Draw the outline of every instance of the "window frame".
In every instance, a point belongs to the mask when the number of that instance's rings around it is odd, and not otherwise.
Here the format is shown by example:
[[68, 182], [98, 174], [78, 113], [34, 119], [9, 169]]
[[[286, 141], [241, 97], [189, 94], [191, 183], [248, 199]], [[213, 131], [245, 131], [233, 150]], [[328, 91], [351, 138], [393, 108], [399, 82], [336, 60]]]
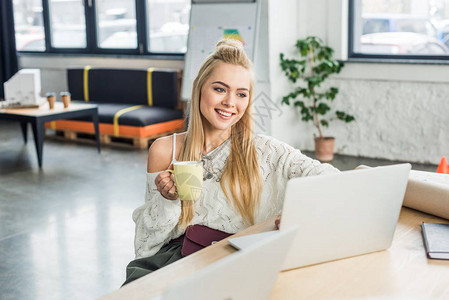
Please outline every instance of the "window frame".
[[351, 60], [351, 59], [361, 61], [373, 61], [396, 62], [414, 62], [418, 63], [427, 62], [433, 62], [444, 61], [445, 63], [449, 63], [449, 55], [410, 55], [398, 54], [394, 55], [380, 54], [367, 54], [354, 52], [354, 33], [355, 11], [355, 0], [348, 0], [348, 59]]
[[16, 51], [20, 54], [46, 55], [59, 54], [76, 54], [94, 56], [100, 55], [113, 56], [142, 56], [149, 57], [153, 59], [184, 59], [185, 53], [161, 52], [150, 52], [148, 47], [147, 28], [148, 18], [147, 13], [146, 1], [139, 0], [135, 0], [136, 18], [137, 48], [133, 49], [113, 48], [100, 48], [97, 44], [97, 24], [95, 0], [83, 0], [86, 26], [86, 48], [61, 48], [53, 47], [51, 41], [50, 14], [50, 9], [49, 0], [42, 0], [43, 19], [45, 38], [45, 45], [46, 49], [43, 51], [32, 51], [28, 50], [22, 51]]

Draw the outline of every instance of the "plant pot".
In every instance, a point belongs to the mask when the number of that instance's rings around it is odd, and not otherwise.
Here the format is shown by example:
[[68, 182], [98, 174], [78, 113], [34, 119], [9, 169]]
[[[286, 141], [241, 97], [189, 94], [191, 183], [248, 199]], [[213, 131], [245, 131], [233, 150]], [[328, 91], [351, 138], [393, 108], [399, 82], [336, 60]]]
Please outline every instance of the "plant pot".
[[315, 144], [315, 153], [316, 159], [317, 159], [322, 162], [328, 162], [333, 160], [334, 154], [334, 146], [335, 138], [333, 137], [316, 137], [314, 138]]

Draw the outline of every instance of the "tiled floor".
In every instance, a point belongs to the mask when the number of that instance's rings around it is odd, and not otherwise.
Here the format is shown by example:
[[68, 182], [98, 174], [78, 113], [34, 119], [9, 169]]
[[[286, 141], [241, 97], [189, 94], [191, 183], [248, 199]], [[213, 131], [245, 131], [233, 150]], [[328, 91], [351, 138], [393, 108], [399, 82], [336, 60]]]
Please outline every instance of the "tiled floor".
[[44, 144], [43, 169], [39, 171], [32, 135], [28, 144], [24, 145], [18, 124], [1, 122], [0, 130], [0, 299], [93, 299], [118, 288], [124, 281], [126, 263], [134, 258], [133, 247], [134, 224], [131, 218], [132, 210], [143, 203], [145, 187], [146, 151], [103, 147], [101, 155], [97, 153], [94, 145], [69, 143], [47, 139]]
[[[145, 186], [146, 151], [130, 149], [103, 147], [101, 155], [97, 153], [94, 144], [79, 144], [47, 139], [44, 144], [43, 169], [39, 170], [33, 141], [30, 135], [28, 145], [23, 145], [19, 124], [0, 121], [0, 299], [34, 299], [93, 299], [118, 288], [124, 280], [126, 264], [134, 257], [133, 248], [134, 226], [131, 217], [132, 211], [143, 203]], [[332, 164], [343, 170], [351, 169], [360, 164], [375, 166], [395, 163], [391, 161], [337, 156]], [[434, 171], [437, 166], [413, 165], [414, 169]]]

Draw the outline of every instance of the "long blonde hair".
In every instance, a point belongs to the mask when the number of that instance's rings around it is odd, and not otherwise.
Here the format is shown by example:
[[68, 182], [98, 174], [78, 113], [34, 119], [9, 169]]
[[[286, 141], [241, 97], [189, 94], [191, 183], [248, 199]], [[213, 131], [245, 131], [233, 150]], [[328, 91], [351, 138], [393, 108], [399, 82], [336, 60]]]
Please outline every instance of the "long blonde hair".
[[[238, 209], [244, 221], [249, 225], [254, 224], [256, 212], [259, 206], [262, 187], [262, 182], [253, 135], [253, 123], [251, 117], [251, 107], [254, 89], [254, 77], [251, 63], [239, 41], [229, 39], [225, 39], [218, 42], [215, 52], [208, 56], [202, 65], [194, 81], [190, 106], [188, 129], [183, 148], [179, 159], [184, 161], [193, 160], [197, 161], [201, 160], [201, 153], [204, 143], [204, 134], [200, 110], [201, 90], [204, 84], [218, 64], [225, 63], [241, 66], [250, 71], [251, 77], [248, 106], [243, 116], [231, 129], [231, 151], [226, 165], [222, 174], [220, 184], [231, 206]], [[182, 201], [181, 214], [177, 225], [183, 228], [187, 227], [194, 217], [194, 207], [190, 201]]]

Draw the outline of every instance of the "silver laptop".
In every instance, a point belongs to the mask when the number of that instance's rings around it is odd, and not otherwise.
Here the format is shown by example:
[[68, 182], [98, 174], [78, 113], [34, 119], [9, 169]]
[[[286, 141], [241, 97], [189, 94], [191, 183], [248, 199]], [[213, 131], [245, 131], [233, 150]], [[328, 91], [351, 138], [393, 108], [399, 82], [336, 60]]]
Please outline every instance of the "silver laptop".
[[367, 253], [387, 249], [391, 244], [401, 208], [411, 166], [408, 163], [368, 169], [347, 171], [337, 174], [289, 179], [287, 184], [280, 226], [280, 230], [260, 234], [229, 239], [229, 243], [239, 249], [244, 249], [265, 236], [272, 236], [294, 225], [298, 225], [298, 231], [281, 269], [286, 270]]
[[152, 300], [225, 300], [268, 299], [273, 288], [288, 250], [297, 231], [297, 226], [292, 226], [276, 235], [259, 240], [247, 248], [232, 254], [204, 268], [171, 286], [160, 296]]

